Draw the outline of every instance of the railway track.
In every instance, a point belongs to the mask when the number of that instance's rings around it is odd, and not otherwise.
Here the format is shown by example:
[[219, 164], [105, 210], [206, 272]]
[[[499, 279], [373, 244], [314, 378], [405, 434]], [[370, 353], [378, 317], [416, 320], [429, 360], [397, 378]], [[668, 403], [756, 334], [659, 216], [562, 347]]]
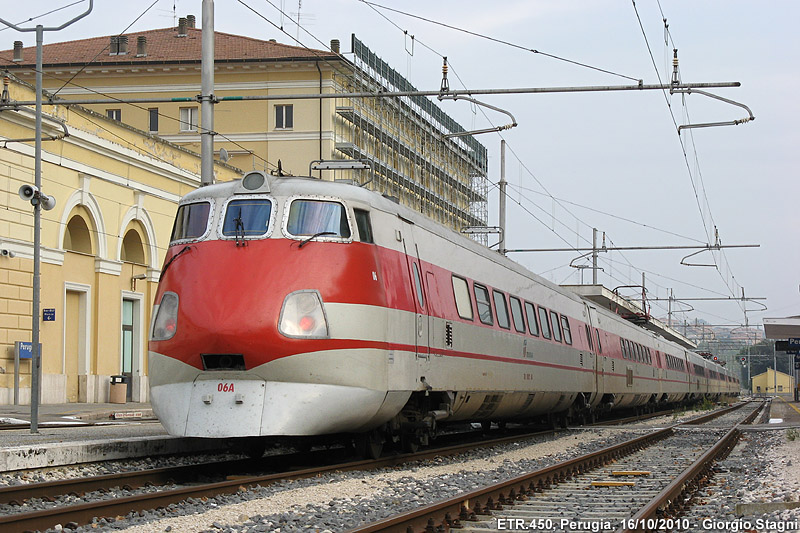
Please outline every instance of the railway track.
[[[0, 488], [0, 512], [9, 512], [9, 506], [20, 508], [26, 501], [36, 499], [52, 503], [51, 508], [29, 512], [13, 512], [0, 516], [0, 530], [27, 531], [43, 530], [59, 524], [74, 526], [86, 524], [96, 517], [114, 517], [142, 510], [154, 509], [193, 498], [210, 498], [218, 495], [235, 493], [257, 485], [262, 486], [285, 480], [309, 478], [336, 471], [367, 470], [462, 453], [480, 447], [490, 447], [554, 433], [558, 430], [540, 431], [514, 434], [482, 441], [428, 449], [416, 453], [389, 456], [374, 460], [342, 462], [340, 455], [332, 464], [329, 451], [319, 451], [203, 464], [186, 465], [73, 479], [13, 486]], [[80, 497], [88, 494], [92, 501], [65, 506], [61, 500], [64, 495]], [[109, 494], [120, 490], [126, 492], [143, 491], [124, 497], [114, 497]], [[198, 475], [204, 478], [222, 477], [223, 481], [201, 482]], [[245, 473], [273, 471], [262, 475], [249, 475]], [[324, 463], [313, 467], [300, 467], [298, 465]]]
[[[376, 460], [342, 463], [340, 455], [332, 464], [329, 452], [322, 451], [266, 457], [257, 460], [249, 459], [161, 468], [0, 488], [0, 514], [0, 530], [28, 531], [43, 530], [58, 524], [73, 526], [86, 524], [96, 517], [115, 517], [138, 511], [163, 507], [192, 498], [200, 499], [239, 492], [258, 485], [262, 486], [284, 480], [308, 478], [336, 471], [367, 470], [462, 453], [480, 447], [491, 447], [534, 437], [553, 434], [554, 430], [519, 433], [489, 440], [428, 449], [417, 453], [391, 456]], [[37, 499], [43, 502], [50, 502], [50, 508], [26, 512], [14, 512], [26, 502]], [[73, 499], [86, 497], [90, 502], [67, 504], [63, 495], [71, 495]], [[618, 422], [636, 422], [659, 414], [633, 417]], [[248, 472], [269, 472], [259, 475], [249, 475]], [[218, 480], [209, 482], [209, 478]]]
[[[752, 422], [762, 406], [750, 406], [746, 416], [735, 412], [746, 404], [739, 405], [666, 428], [505, 482], [354, 529], [349, 533], [398, 532], [444, 532], [454, 529], [465, 532], [518, 531], [639, 531], [664, 530], [669, 523], [660, 521], [676, 520], [686, 491], [691, 490], [706, 476], [714, 459], [725, 454], [735, 445], [739, 433], [738, 424]], [[683, 430], [688, 426], [696, 426], [720, 417], [737, 418], [728, 422], [729, 429], [718, 427], [705, 431]]]

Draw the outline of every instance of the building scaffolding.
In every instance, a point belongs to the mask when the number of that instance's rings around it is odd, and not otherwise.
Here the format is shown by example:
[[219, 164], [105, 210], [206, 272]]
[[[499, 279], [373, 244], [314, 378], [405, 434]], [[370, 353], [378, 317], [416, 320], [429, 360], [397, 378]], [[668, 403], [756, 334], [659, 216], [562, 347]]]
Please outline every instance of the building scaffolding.
[[[457, 231], [468, 226], [485, 226], [488, 222], [487, 149], [470, 135], [447, 139], [444, 135], [466, 131], [428, 97], [413, 96], [394, 98], [375, 98], [337, 99], [334, 120], [336, 157], [370, 160], [375, 178], [367, 187], [394, 197], [402, 203]], [[352, 35], [353, 69], [346, 72], [338, 71], [334, 79], [337, 92], [379, 92], [416, 91], [412, 84]], [[486, 239], [486, 235], [476, 235], [480, 239]], [[361, 183], [369, 179], [362, 175]]]

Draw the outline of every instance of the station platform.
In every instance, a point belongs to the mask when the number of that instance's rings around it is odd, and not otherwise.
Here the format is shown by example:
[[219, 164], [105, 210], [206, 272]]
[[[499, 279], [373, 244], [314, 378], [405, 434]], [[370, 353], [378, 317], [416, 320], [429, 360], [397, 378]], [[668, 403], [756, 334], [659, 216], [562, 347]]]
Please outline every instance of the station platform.
[[192, 452], [217, 451], [226, 448], [223, 440], [173, 437], [168, 434], [154, 416], [150, 405], [146, 403], [108, 404], [69, 403], [65, 404], [47, 404], [39, 406], [38, 433], [30, 433], [30, 405], [0, 405], [0, 473], [16, 470], [59, 466], [87, 462]]
[[800, 402], [791, 401], [782, 397], [776, 397], [771, 401], [770, 416], [770, 422], [779, 425], [791, 427], [800, 427]]

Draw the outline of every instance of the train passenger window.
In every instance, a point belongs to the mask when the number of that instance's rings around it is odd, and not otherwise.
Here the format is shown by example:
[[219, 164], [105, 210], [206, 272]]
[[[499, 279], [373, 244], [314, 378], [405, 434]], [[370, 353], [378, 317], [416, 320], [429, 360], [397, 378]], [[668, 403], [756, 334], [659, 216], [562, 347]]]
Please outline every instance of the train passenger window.
[[425, 304], [423, 291], [419, 269], [419, 268], [416, 262], [413, 263], [413, 271], [416, 293], [419, 305], [422, 309]]
[[228, 237], [253, 237], [266, 235], [269, 228], [272, 209], [272, 201], [264, 198], [247, 198], [245, 199], [235, 199], [228, 202], [222, 227], [222, 235]]
[[469, 292], [468, 284], [466, 280], [454, 275], [452, 278], [452, 283], [457, 311], [459, 316], [464, 319], [471, 320], [474, 318], [472, 304]]
[[482, 323], [489, 325], [493, 325], [493, 318], [489, 292], [487, 288], [478, 284], [474, 284], [474, 292], [479, 318]]
[[525, 323], [523, 314], [522, 309], [522, 305], [519, 299], [515, 297], [511, 296], [509, 298], [512, 318], [516, 331], [521, 333], [525, 333]]
[[528, 324], [529, 332], [535, 336], [539, 336], [539, 329], [535, 309], [534, 305], [526, 301], [525, 304], [525, 308]]
[[510, 322], [504, 293], [494, 290], [493, 295], [498, 324], [501, 327], [505, 329], [510, 329]]
[[559, 322], [559, 318], [558, 314], [554, 311], [550, 311], [551, 322], [552, 328], [553, 337], [555, 341], [560, 342], [562, 341], [562, 335], [561, 326]]
[[540, 323], [541, 331], [543, 338], [550, 339], [551, 337], [550, 327], [549, 320], [546, 309], [542, 307], [538, 307], [538, 315]]
[[596, 341], [597, 353], [602, 353], [602, 347], [599, 329], [595, 329], [596, 337]]
[[318, 200], [309, 200], [304, 199], [293, 201], [290, 206], [286, 228], [288, 233], [295, 236], [308, 236], [324, 234], [330, 236], [349, 238], [351, 234], [344, 206], [338, 202]]
[[572, 343], [572, 339], [570, 327], [568, 318], [561, 314], [561, 323], [563, 330], [564, 341], [571, 346]]
[[359, 235], [360, 241], [366, 243], [374, 243], [369, 212], [361, 209], [354, 209], [354, 213]]
[[206, 232], [208, 228], [210, 209], [211, 207], [210, 202], [197, 202], [199, 203], [186, 204], [179, 206], [176, 216], [171, 237], [171, 242], [189, 239], [196, 239], [202, 237]]

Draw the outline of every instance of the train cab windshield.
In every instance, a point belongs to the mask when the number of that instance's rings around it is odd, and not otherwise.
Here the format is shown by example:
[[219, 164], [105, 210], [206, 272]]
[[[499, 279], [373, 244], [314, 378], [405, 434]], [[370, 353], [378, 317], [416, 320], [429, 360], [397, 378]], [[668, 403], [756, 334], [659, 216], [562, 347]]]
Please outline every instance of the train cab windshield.
[[297, 199], [292, 202], [289, 211], [286, 230], [290, 235], [299, 236], [326, 235], [335, 237], [346, 238], [352, 236], [345, 208], [343, 204], [333, 201]]
[[234, 199], [229, 202], [225, 211], [221, 234], [225, 237], [256, 237], [266, 235], [269, 227], [272, 210], [272, 203], [269, 199], [259, 198], [249, 198], [247, 199]]
[[197, 202], [199, 203], [186, 204], [179, 206], [176, 216], [171, 238], [171, 242], [200, 238], [207, 232], [208, 228], [211, 206], [210, 202]]

